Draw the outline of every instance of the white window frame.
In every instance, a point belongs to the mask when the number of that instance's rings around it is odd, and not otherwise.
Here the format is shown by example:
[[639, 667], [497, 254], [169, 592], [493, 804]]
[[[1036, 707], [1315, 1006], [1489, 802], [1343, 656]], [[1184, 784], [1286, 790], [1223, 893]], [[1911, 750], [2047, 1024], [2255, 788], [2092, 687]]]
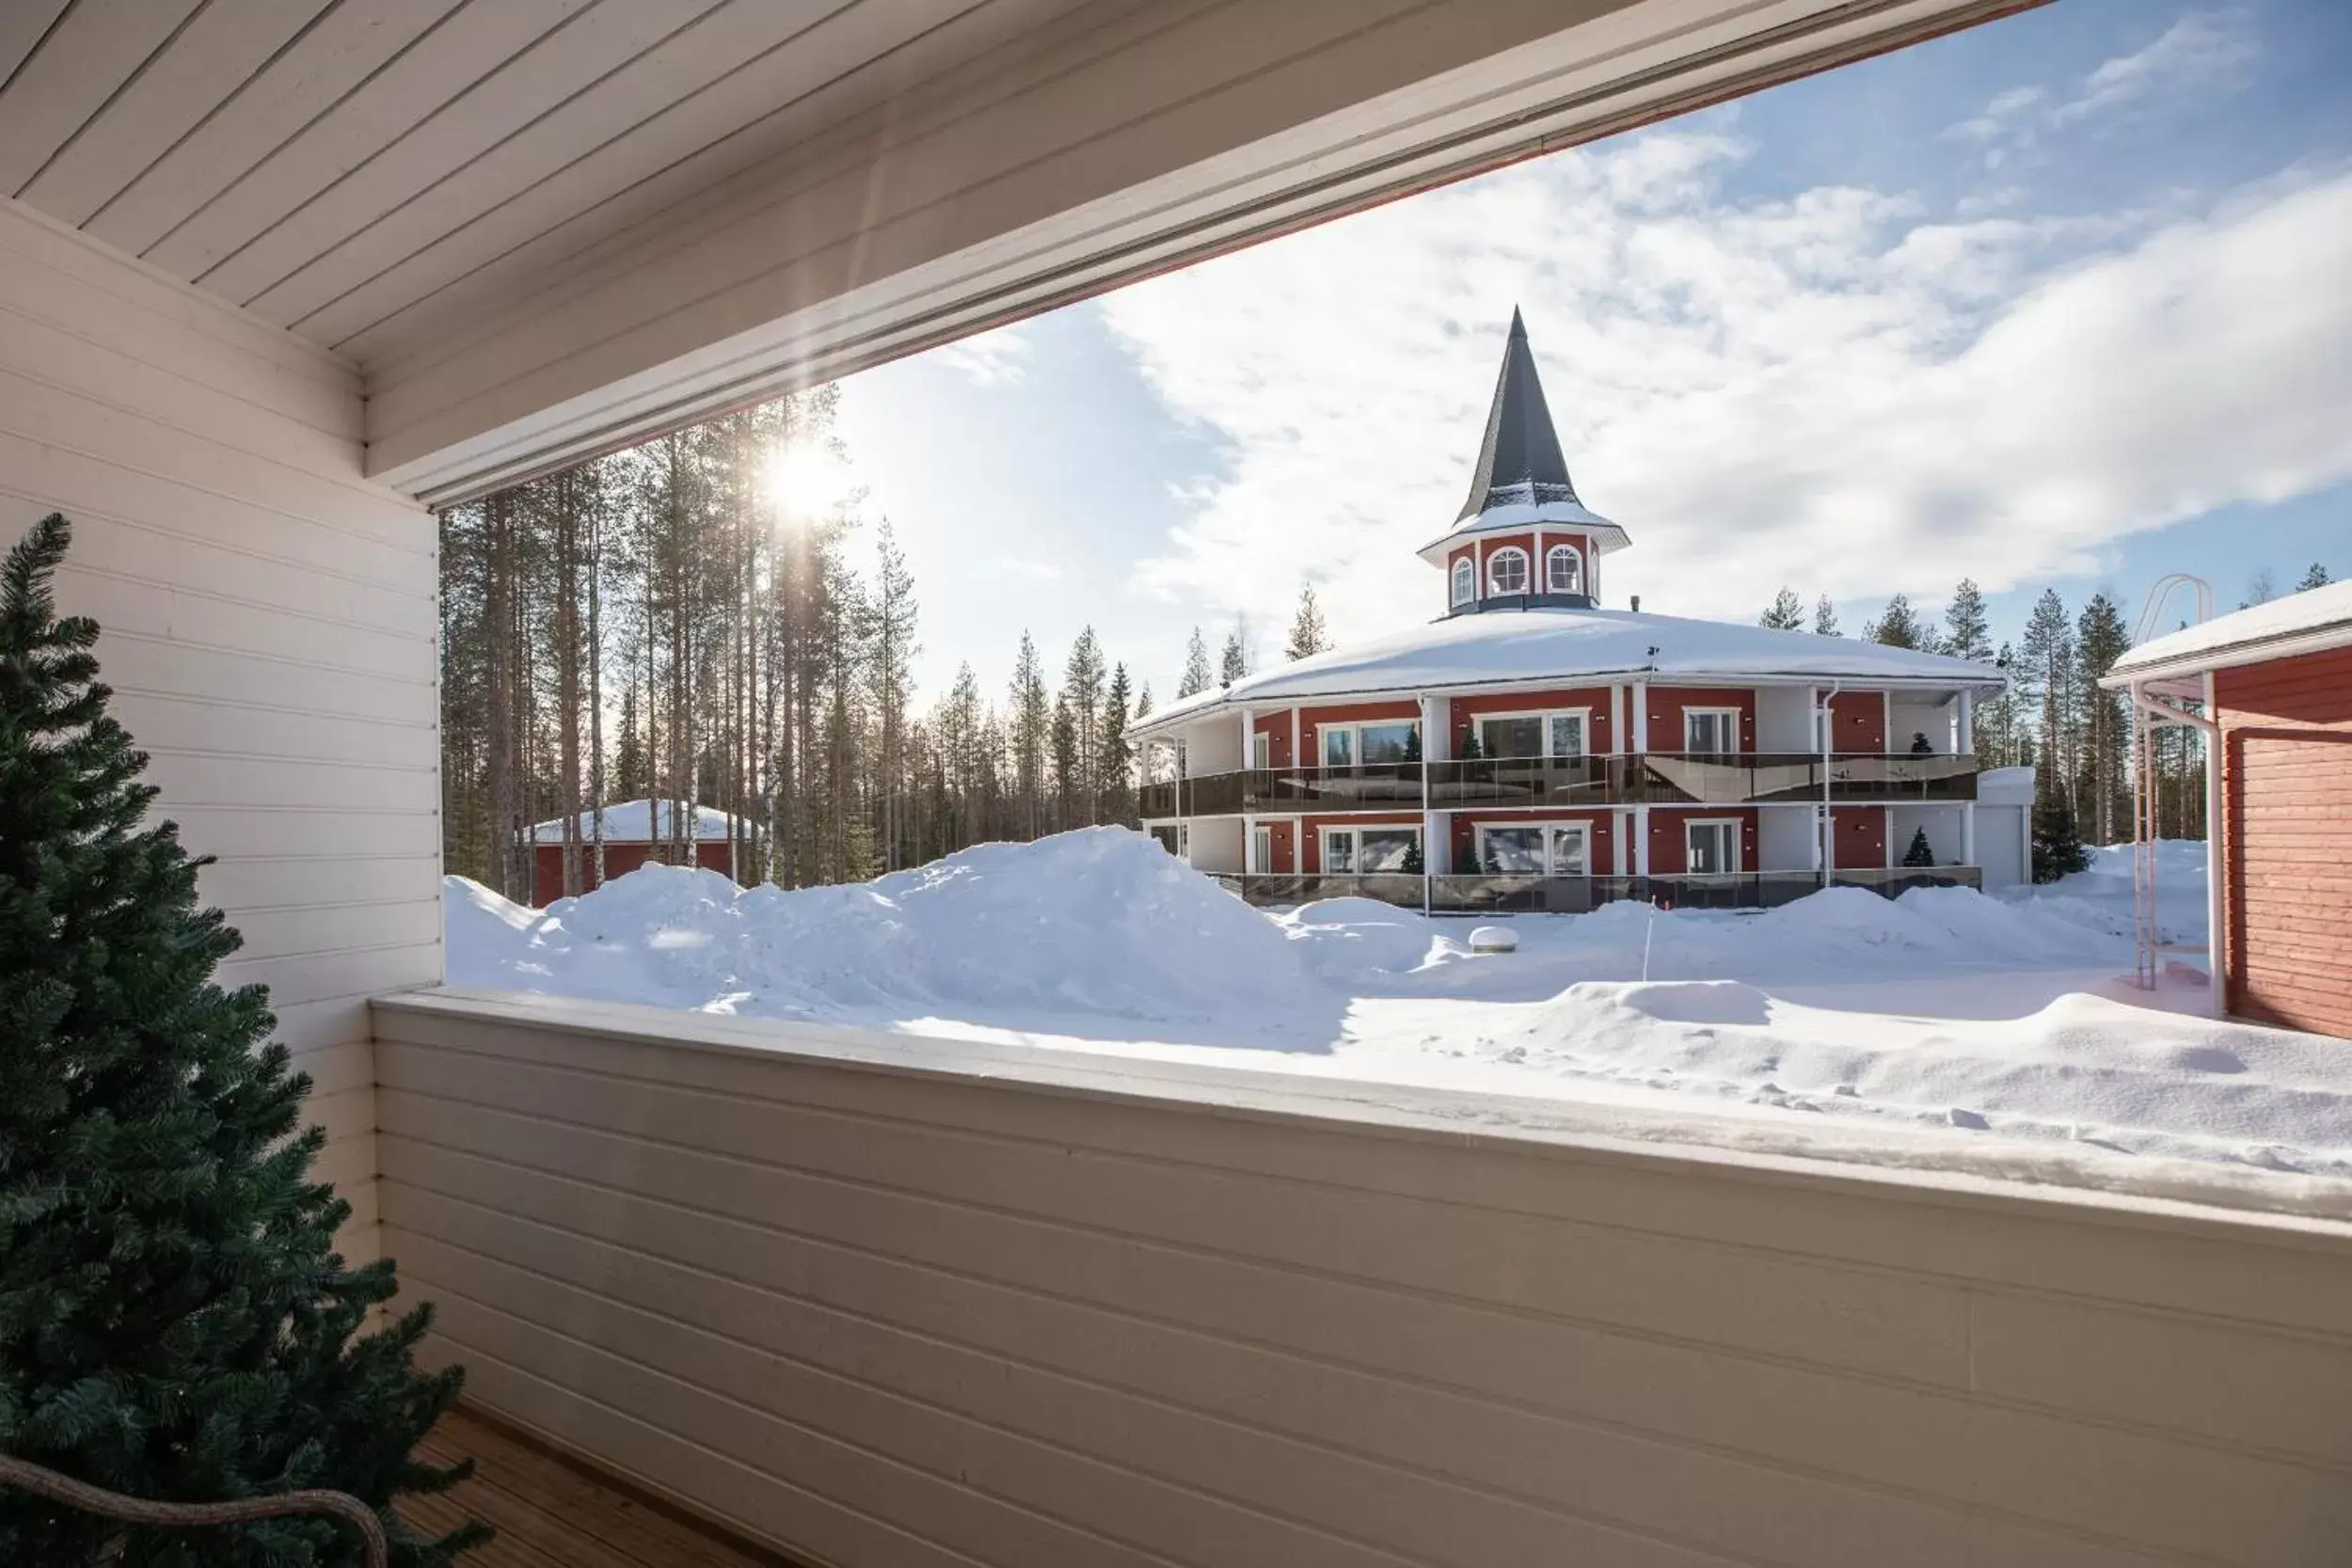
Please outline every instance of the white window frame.
[[1273, 834], [1271, 824], [1258, 823], [1251, 826], [1249, 839], [1249, 857], [1246, 870], [1258, 874], [1264, 874], [1271, 871]]
[[1269, 732], [1260, 729], [1252, 729], [1250, 767], [1258, 770], [1266, 770], [1272, 767], [1270, 759], [1272, 736]]
[[[1422, 721], [1416, 716], [1407, 718], [1360, 720], [1316, 724], [1316, 748], [1317, 767], [1358, 767], [1366, 766], [1361, 732], [1367, 728], [1408, 726], [1419, 734]], [[1349, 736], [1350, 763], [1335, 765], [1329, 761], [1327, 736], [1335, 732], [1345, 732]], [[1422, 734], [1421, 740], [1426, 756], [1427, 736]]]
[[[1422, 849], [1426, 866], [1426, 849], [1421, 824], [1374, 823], [1355, 826], [1324, 826], [1318, 830], [1320, 875], [1375, 875], [1397, 876], [1409, 874], [1396, 871], [1373, 873], [1361, 870], [1361, 835], [1366, 832], [1408, 833]], [[1349, 871], [1338, 872], [1331, 869], [1331, 847], [1335, 841], [1344, 840], [1348, 847]]]
[[[1684, 873], [1691, 876], [1708, 875], [1740, 875], [1743, 871], [1743, 821], [1736, 817], [1709, 817], [1706, 818], [1686, 818], [1684, 822]], [[1702, 828], [1726, 830], [1730, 851], [1727, 867], [1721, 873], [1700, 873], [1691, 869], [1693, 858], [1692, 834], [1694, 831]]]
[[[1562, 543], [1550, 546], [1546, 551], [1544, 572], [1545, 592], [1554, 594], [1581, 594], [1585, 592], [1583, 585], [1583, 564], [1581, 553], [1571, 544]], [[1553, 564], [1565, 557], [1570, 564], [1570, 580], [1566, 586], [1562, 586], [1553, 570]]]
[[[1494, 821], [1475, 825], [1475, 847], [1478, 865], [1483, 866], [1489, 863], [1489, 834], [1500, 832], [1538, 831], [1542, 841], [1542, 866], [1537, 873], [1506, 873], [1502, 875], [1591, 876], [1592, 827], [1588, 822], [1538, 821], [1526, 822]], [[1580, 842], [1580, 861], [1585, 869], [1580, 872], [1562, 872], [1559, 840], [1571, 835]]]
[[[1740, 755], [1741, 712], [1738, 706], [1709, 707], [1687, 706], [1683, 709], [1684, 728], [1682, 751], [1684, 754], [1724, 755]], [[1692, 737], [1692, 719], [1703, 715], [1723, 718], [1729, 743], [1727, 747], [1718, 750], [1704, 750], [1694, 744]]]
[[[1542, 720], [1544, 726], [1544, 758], [1589, 756], [1591, 749], [1593, 707], [1586, 705], [1575, 707], [1515, 710], [1479, 713], [1471, 720], [1483, 752], [1486, 743], [1483, 727], [1490, 721]], [[1568, 752], [1554, 749], [1554, 723], [1569, 718], [1577, 721], [1583, 748], [1578, 752]]]
[[1463, 556], [1455, 559], [1450, 570], [1450, 604], [1458, 607], [1474, 602], [1477, 596], [1477, 574], [1475, 564], [1470, 556]]
[[[1532, 568], [1526, 549], [1517, 546], [1507, 546], [1498, 549], [1486, 559], [1487, 593], [1491, 596], [1515, 597], [1523, 596], [1532, 591]], [[1516, 558], [1521, 574], [1520, 587], [1515, 589], [1502, 588], [1496, 571], [1504, 562]]]

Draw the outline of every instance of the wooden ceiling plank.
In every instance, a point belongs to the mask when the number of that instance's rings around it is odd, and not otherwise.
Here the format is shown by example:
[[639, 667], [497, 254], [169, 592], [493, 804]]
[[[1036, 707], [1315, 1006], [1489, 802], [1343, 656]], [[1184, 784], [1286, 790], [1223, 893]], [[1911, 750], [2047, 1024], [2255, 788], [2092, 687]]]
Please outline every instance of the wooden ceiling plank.
[[40, 40], [38, 52], [0, 95], [0, 192], [19, 196], [41, 168], [157, 51], [197, 7], [200, 0], [83, 0]]
[[[1071, 153], [1122, 125], [1171, 113], [1195, 98], [1200, 83], [1228, 80], [1234, 25], [1224, 6], [1188, 12], [1175, 27], [1155, 25], [1167, 13], [1149, 8], [1108, 53], [1096, 43], [1007, 73], [1009, 89], [986, 95], [983, 136], [965, 128], [974, 105], [908, 106], [874, 119], [854, 141], [835, 143], [817, 166], [753, 170], [741, 188], [698, 196], [701, 222], [665, 214], [643, 226], [641, 237], [561, 290], [544, 288], [501, 320], [514, 354], [494, 376], [594, 351], [580, 339], [581, 318], [621, 319], [594, 302], [638, 290], [645, 269], [687, 255], [704, 301], [742, 298], [742, 285], [810, 262], [822, 274], [834, 270], [833, 241], [844, 235], [874, 236], [886, 227], [934, 226], [946, 215], [934, 209], [1028, 164]], [[1301, 5], [1254, 13], [1248, 27], [1261, 66], [1295, 71], [1313, 70], [1342, 38], [1391, 24], [1422, 8], [1418, 0], [1348, 0], [1346, 7]], [[412, 366], [385, 378], [370, 364], [371, 382], [389, 381], [385, 429], [399, 416]], [[1548, 8], [1553, 0], [1517, 0], [1525, 13]], [[461, 397], [491, 389], [468, 384]]]
[[0, 8], [0, 88], [5, 88], [72, 0], [14, 0]]
[[[451, 276], [347, 335], [314, 334], [362, 364], [410, 371], [419, 356], [437, 357], [452, 330], [512, 297], [516, 278], [529, 277], [559, 292], [615, 253], [635, 246], [659, 223], [696, 229], [703, 212], [766, 166], [866, 137], [869, 120], [920, 96], [936, 104], [963, 100], [961, 90], [997, 68], [1009, 50], [1039, 57], [1086, 47], [1106, 55], [1165, 7], [1101, 5], [1098, 0], [994, 0], [877, 63], [724, 139], [655, 170], [610, 199], [569, 218], [542, 223], [539, 192], [529, 193], [446, 243], [458, 253], [444, 260], [437, 246], [417, 260]], [[996, 38], [996, 26], [1014, 14], [1025, 24]], [[911, 111], [918, 119], [942, 112], [934, 107]], [[1017, 90], [1009, 72], [1003, 92]]]
[[88, 233], [133, 254], [141, 254], [359, 86], [464, 0], [340, 0], [316, 26], [83, 224]]
[[[350, 334], [516, 244], [599, 206], [641, 181], [761, 118], [761, 108], [798, 101], [857, 71], [983, 0], [868, 0], [835, 11], [785, 45], [754, 54], [712, 25], [710, 39], [691, 40], [705, 54], [716, 47], [691, 93], [675, 93], [668, 77], [635, 67], [599, 88], [593, 102], [577, 102], [516, 136], [468, 170], [377, 225], [399, 229], [387, 241], [407, 241], [396, 261], [360, 273], [354, 257], [333, 254], [254, 304], [259, 311], [326, 342]], [[627, 128], [596, 138], [598, 124]], [[375, 244], [367, 259], [374, 260], [390, 247]]]
[[[204, 285], [282, 325], [292, 316], [259, 306], [263, 296], [355, 235], [396, 213], [405, 230], [416, 222], [403, 205], [457, 174], [566, 103], [604, 103], [613, 76], [709, 14], [723, 0], [599, 0], [438, 108], [392, 144], [308, 201], [206, 275]], [[779, 29], [817, 8], [824, 0], [788, 0], [754, 8]], [[420, 231], [410, 244], [433, 236]]]
[[331, 4], [333, 0], [237, 0], [232, 4], [212, 4], [197, 15], [139, 77], [108, 103], [86, 133], [57, 155], [23, 192], [23, 198], [53, 216], [78, 227], [222, 104], [225, 85], [246, 83]]
[[179, 276], [203, 282], [207, 273], [336, 182], [395, 146], [401, 137], [439, 108], [582, 9], [592, 0], [468, 0], [279, 149], [270, 153], [146, 252], [147, 259]]

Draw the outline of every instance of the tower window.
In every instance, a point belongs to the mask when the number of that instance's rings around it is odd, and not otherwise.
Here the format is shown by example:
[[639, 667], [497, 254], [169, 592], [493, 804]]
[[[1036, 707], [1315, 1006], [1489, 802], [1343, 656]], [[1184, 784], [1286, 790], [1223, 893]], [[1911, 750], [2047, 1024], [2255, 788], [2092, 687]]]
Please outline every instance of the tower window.
[[1455, 561], [1451, 572], [1451, 603], [1456, 607], [1472, 601], [1475, 592], [1474, 571], [1470, 561], [1467, 556]]
[[1583, 592], [1581, 557], [1572, 546], [1562, 545], [1551, 547], [1548, 552], [1546, 574], [1547, 592], [1554, 594], [1579, 594]]
[[1488, 585], [1490, 593], [1500, 595], [1517, 595], [1526, 594], [1529, 584], [1529, 565], [1526, 552], [1517, 547], [1506, 547], [1496, 552], [1488, 561]]

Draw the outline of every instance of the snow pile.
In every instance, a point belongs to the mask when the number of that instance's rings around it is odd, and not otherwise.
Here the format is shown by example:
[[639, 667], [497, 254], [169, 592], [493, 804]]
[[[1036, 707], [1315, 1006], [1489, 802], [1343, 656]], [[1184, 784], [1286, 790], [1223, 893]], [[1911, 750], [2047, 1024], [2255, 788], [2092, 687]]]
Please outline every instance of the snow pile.
[[534, 915], [460, 878], [449, 879], [449, 968], [451, 982], [765, 1017], [890, 1023], [933, 1009], [965, 1020], [1051, 1020], [1204, 1021], [1294, 998], [1303, 982], [1299, 961], [1277, 927], [1137, 833], [1091, 828], [1025, 846], [986, 845], [865, 884], [786, 891], [768, 886], [740, 891], [721, 872], [650, 864]]
[[[1833, 1125], [1839, 1139], [1895, 1129], [1899, 1149], [1926, 1149], [1919, 1130], [1984, 1152], [1974, 1164], [2089, 1180], [2082, 1162], [2119, 1161], [2140, 1172], [2181, 1158], [2319, 1177], [2352, 1177], [2352, 1044], [2204, 1017], [2204, 987], [2132, 988], [2130, 848], [2101, 849], [2083, 875], [1998, 899], [1956, 888], [1917, 889], [1892, 902], [1857, 888], [1834, 888], [1769, 911], [1659, 911], [1621, 902], [1581, 916], [1508, 919], [1518, 952], [1472, 956], [1472, 924], [1350, 898], [1261, 913], [1126, 830], [1093, 828], [1023, 846], [989, 845], [860, 886], [741, 892], [718, 873], [651, 865], [536, 913], [454, 878], [445, 901], [452, 982], [729, 1013], [894, 1028], [922, 1037], [992, 1040], [1510, 1095], [1526, 1123], [1639, 1105], [1652, 1127], [1688, 1128], [1691, 1108], [1799, 1146]], [[2159, 883], [2168, 928], [2202, 931], [2202, 846], [2163, 846]]]

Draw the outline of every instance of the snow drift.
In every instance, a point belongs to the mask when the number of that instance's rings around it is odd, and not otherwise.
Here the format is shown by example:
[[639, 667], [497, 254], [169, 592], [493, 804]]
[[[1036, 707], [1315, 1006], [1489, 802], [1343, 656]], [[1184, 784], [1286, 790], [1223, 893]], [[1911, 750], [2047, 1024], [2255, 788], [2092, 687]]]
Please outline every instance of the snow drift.
[[[1254, 911], [1134, 832], [1104, 827], [1020, 845], [988, 845], [859, 886], [739, 890], [721, 874], [655, 865], [536, 913], [455, 878], [445, 901], [452, 982], [754, 1016], [820, 1022], [1507, 1094], [1535, 1101], [1692, 1107], [1801, 1125], [1936, 1129], [1944, 1135], [2352, 1177], [2352, 1044], [2201, 1016], [2202, 987], [2144, 992], [2130, 988], [2130, 850], [2096, 850], [2090, 870], [2050, 887], [1993, 899], [1963, 889], [1917, 889], [1892, 902], [1861, 889], [1834, 888], [1768, 912], [1664, 911], [1624, 902], [1581, 916], [1515, 920], [1518, 953], [1477, 958], [1466, 948], [1472, 926], [1359, 899], [1334, 899], [1272, 914]], [[2164, 919], [2172, 929], [2202, 933], [2202, 846], [2163, 847]]]

